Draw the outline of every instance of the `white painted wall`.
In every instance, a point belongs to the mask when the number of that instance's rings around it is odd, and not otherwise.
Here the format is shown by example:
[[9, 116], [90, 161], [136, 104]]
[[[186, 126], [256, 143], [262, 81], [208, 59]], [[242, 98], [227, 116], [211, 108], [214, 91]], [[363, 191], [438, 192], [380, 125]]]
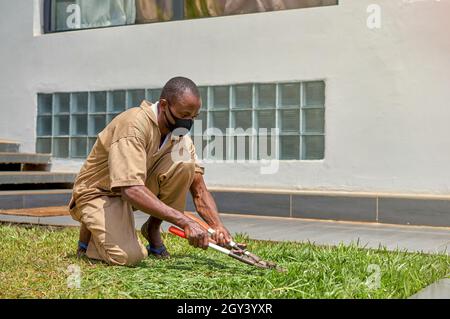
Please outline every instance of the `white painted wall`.
[[[450, 89], [450, 47], [449, 26], [450, 0], [378, 0], [341, 0], [338, 6], [143, 25], [35, 36], [36, 30], [32, 0], [0, 1], [0, 128], [0, 137], [23, 141], [23, 151], [34, 151], [36, 124], [36, 92], [75, 91], [150, 87], [160, 87], [174, 75], [189, 76], [201, 85], [323, 79], [327, 81], [326, 146], [326, 160], [313, 162], [282, 162], [276, 175], [260, 175], [257, 164], [208, 164], [206, 179], [210, 186], [244, 187], [446, 194], [450, 194]], [[380, 4], [382, 9], [382, 29], [370, 31], [366, 26], [367, 6], [373, 2]], [[58, 161], [54, 167], [62, 167]]]

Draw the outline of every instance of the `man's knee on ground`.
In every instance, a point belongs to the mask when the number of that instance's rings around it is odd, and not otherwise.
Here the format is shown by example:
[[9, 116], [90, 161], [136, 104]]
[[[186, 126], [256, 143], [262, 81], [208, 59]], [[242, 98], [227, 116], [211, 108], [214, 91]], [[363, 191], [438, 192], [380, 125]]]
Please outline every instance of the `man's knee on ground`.
[[107, 263], [111, 265], [122, 266], [133, 266], [137, 264], [143, 260], [147, 257], [140, 249], [134, 249], [124, 250], [116, 246], [116, 247], [105, 249], [104, 255]]

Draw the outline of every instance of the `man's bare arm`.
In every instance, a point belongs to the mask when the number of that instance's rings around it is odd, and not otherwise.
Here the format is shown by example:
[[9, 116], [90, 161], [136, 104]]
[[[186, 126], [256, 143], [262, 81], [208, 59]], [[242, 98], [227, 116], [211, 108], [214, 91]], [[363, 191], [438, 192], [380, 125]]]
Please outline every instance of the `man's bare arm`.
[[217, 206], [210, 192], [208, 191], [205, 183], [202, 174], [196, 173], [194, 177], [193, 183], [191, 185], [190, 190], [193, 198], [194, 204], [199, 214], [205, 221], [211, 227], [216, 230], [216, 234], [212, 236], [214, 240], [221, 245], [230, 242], [232, 239], [228, 231], [224, 226], [220, 218], [218, 211]]
[[184, 214], [170, 207], [162, 202], [149, 190], [144, 186], [133, 186], [129, 187], [122, 187], [121, 192], [122, 198], [136, 208], [159, 219], [169, 222], [183, 228], [191, 245], [195, 247], [206, 249], [208, 246], [208, 234], [200, 225], [184, 215]]

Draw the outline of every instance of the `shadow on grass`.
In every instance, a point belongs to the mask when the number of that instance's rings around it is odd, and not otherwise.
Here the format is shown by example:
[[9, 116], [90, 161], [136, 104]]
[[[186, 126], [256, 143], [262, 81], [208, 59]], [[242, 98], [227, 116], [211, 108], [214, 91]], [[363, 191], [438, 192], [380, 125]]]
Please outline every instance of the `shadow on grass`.
[[108, 266], [108, 263], [105, 262], [101, 260], [91, 259], [86, 256], [80, 257], [75, 253], [71, 253], [66, 255], [67, 258], [75, 261], [82, 262], [83, 262], [89, 265], [103, 265]]
[[195, 257], [195, 259], [192, 255], [184, 254], [174, 254], [170, 259], [177, 261], [177, 264], [171, 264], [167, 265], [166, 269], [181, 270], [191, 270], [200, 267], [204, 267], [206, 266], [210, 268], [214, 268], [216, 270], [229, 270], [234, 268], [206, 257]]
[[[236, 262], [236, 264], [231, 265], [217, 261], [208, 257], [198, 256], [194, 256], [187, 254], [172, 254], [170, 259], [162, 260], [155, 257], [148, 257], [136, 265], [132, 266], [125, 266], [126, 268], [145, 269], [157, 269], [162, 266], [167, 270], [190, 271], [197, 269], [209, 269], [212, 271], [225, 271], [228, 273], [242, 274], [242, 268], [240, 263]], [[117, 267], [100, 260], [91, 259], [85, 256], [83, 257], [78, 257], [76, 253], [72, 253], [65, 256], [71, 260], [75, 260], [79, 262], [83, 262], [87, 265], [92, 266], [100, 265], [113, 267]], [[261, 269], [242, 264], [243, 267], [248, 267], [248, 271], [255, 272], [261, 272]], [[158, 263], [156, 268], [154, 262]], [[153, 262], [152, 264], [148, 263], [149, 261]]]
[[[233, 264], [228, 264], [224, 262], [219, 262], [213, 259], [207, 257], [201, 256], [194, 256], [187, 254], [172, 254], [170, 259], [166, 260], [167, 262], [161, 261], [163, 267], [168, 270], [183, 271], [192, 271], [198, 269], [213, 271], [227, 272], [229, 274], [242, 274], [242, 267], [248, 267], [248, 272], [261, 272], [261, 269], [256, 268], [236, 262]], [[141, 268], [146, 268], [148, 269], [154, 267], [154, 263], [152, 266], [144, 261], [134, 267]], [[149, 257], [150, 260], [158, 262], [159, 260], [153, 257]]]

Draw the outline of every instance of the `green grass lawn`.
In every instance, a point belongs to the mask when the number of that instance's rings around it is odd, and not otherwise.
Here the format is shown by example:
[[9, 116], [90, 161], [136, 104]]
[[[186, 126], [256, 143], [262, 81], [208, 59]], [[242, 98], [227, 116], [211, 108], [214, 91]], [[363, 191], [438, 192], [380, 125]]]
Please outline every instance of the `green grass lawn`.
[[[102, 263], [76, 259], [75, 252], [78, 228], [62, 228], [24, 227], [0, 224], [0, 298], [406, 298], [447, 275], [450, 269], [450, 257], [443, 255], [428, 255], [416, 253], [390, 252], [383, 249], [375, 250], [363, 249], [357, 246], [321, 247], [310, 244], [265, 242], [249, 240], [239, 235], [238, 240], [247, 242], [250, 250], [269, 260], [275, 261], [289, 271], [284, 273], [253, 268], [213, 251], [204, 251], [192, 248], [185, 241], [170, 234], [164, 234], [166, 243], [173, 256], [170, 260], [161, 261], [150, 257], [134, 268], [108, 266]], [[66, 279], [70, 276], [69, 265], [78, 265], [81, 270], [81, 289], [68, 288]], [[377, 269], [380, 269], [380, 284], [376, 285]]]

